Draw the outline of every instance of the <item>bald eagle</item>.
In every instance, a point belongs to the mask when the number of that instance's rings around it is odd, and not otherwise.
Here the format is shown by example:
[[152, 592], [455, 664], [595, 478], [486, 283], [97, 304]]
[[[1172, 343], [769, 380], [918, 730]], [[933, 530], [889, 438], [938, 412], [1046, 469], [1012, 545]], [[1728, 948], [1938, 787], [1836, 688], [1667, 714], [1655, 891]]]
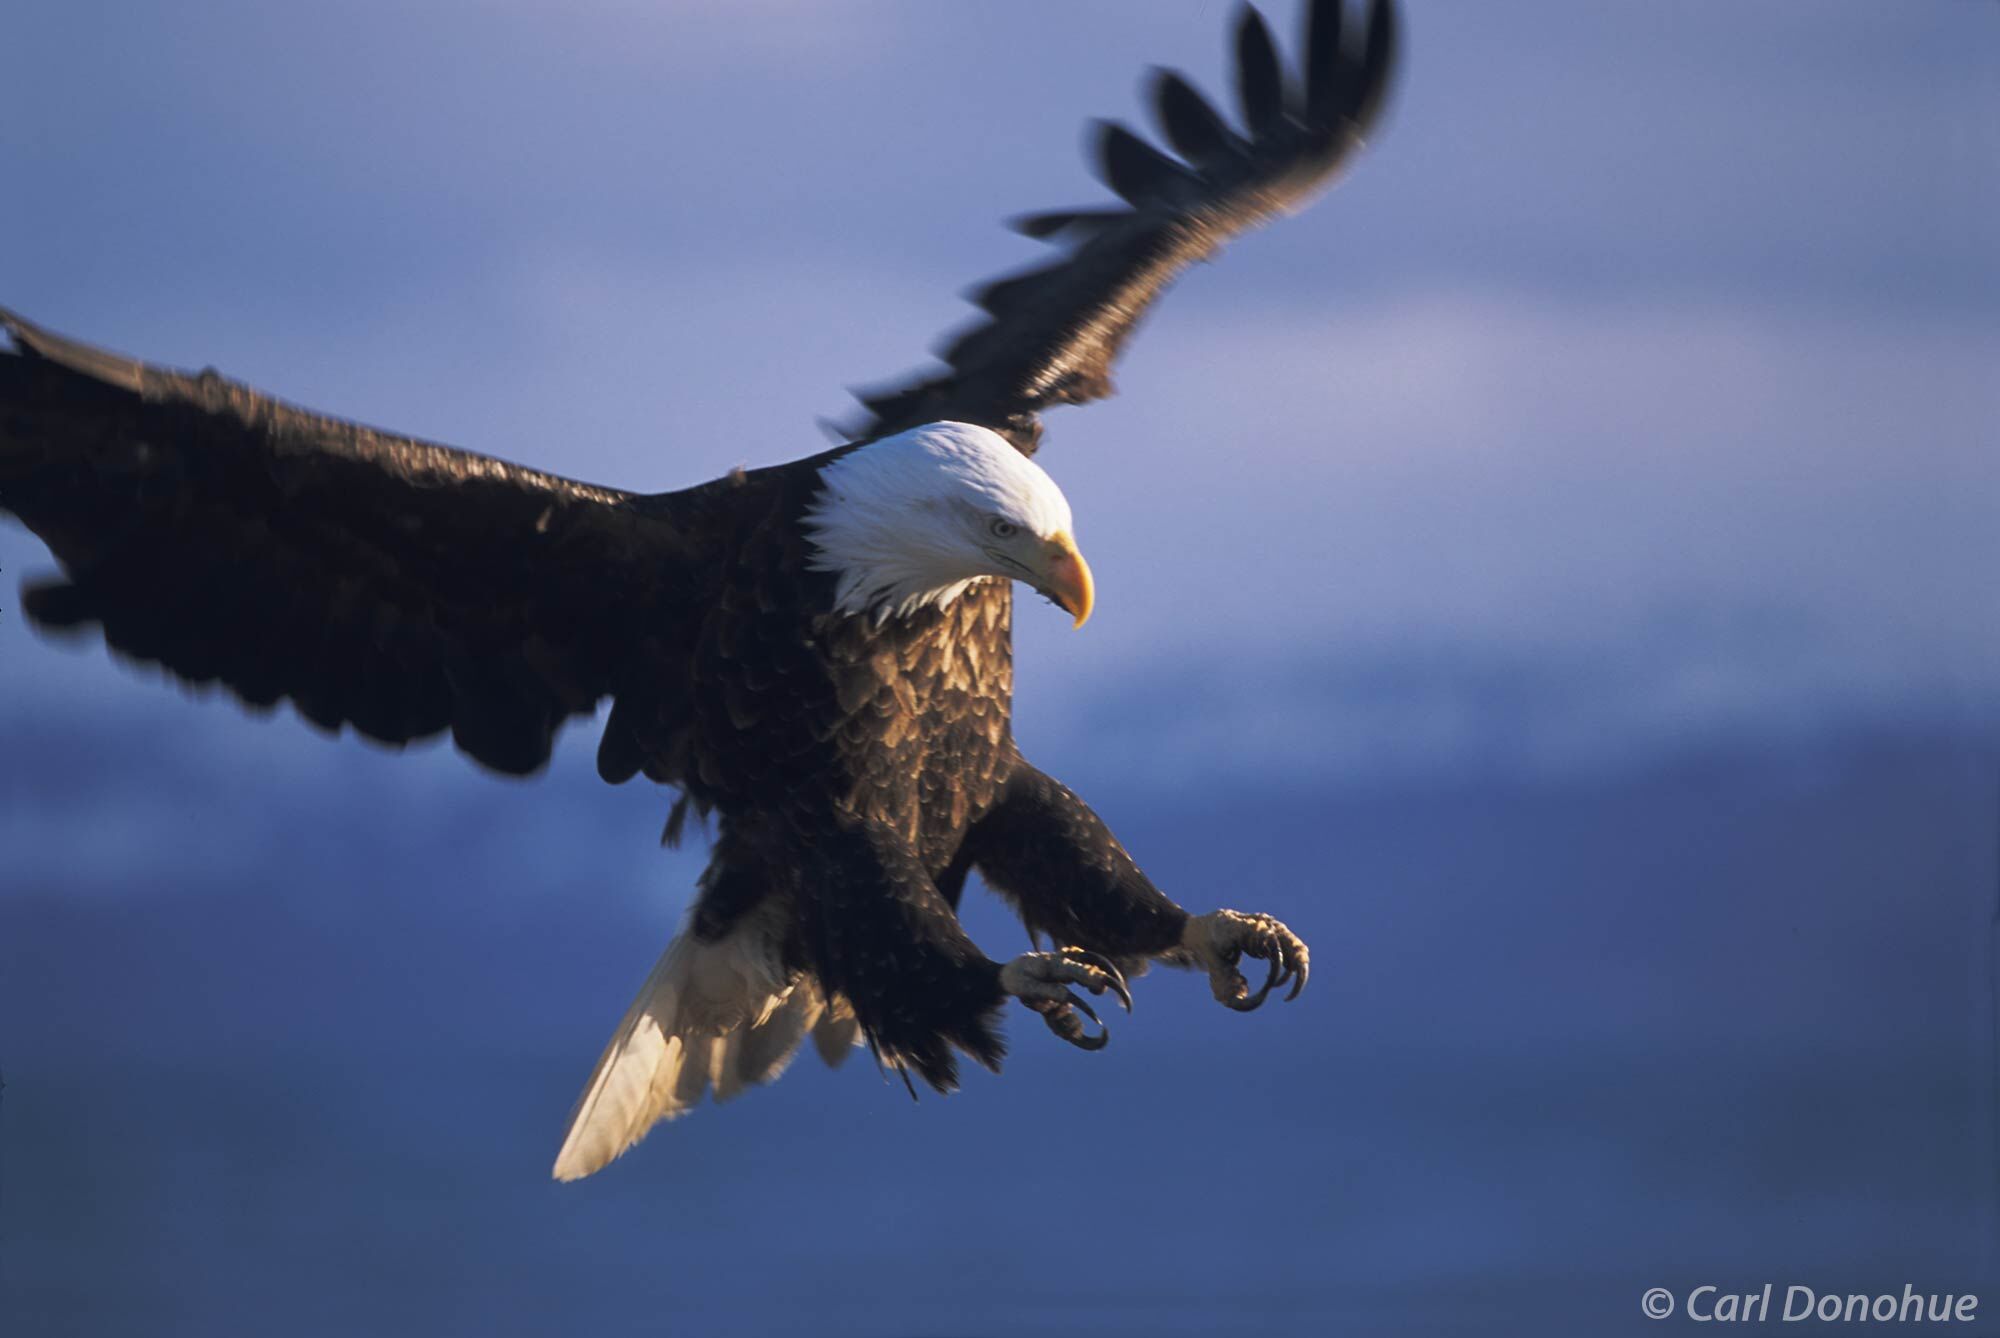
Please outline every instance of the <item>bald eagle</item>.
[[[985, 315], [941, 347], [942, 368], [866, 393], [840, 444], [813, 456], [654, 496], [589, 485], [298, 409], [209, 371], [185, 375], [68, 340], [0, 311], [13, 348], [0, 356], [0, 502], [46, 542], [63, 572], [26, 590], [25, 610], [43, 629], [99, 629], [111, 649], [268, 709], [285, 698], [312, 724], [397, 745], [446, 733], [478, 764], [514, 776], [541, 770], [563, 723], [609, 702], [596, 767], [614, 785], [640, 775], [679, 790], [667, 826], [676, 837], [689, 810], [714, 818], [713, 850], [691, 910], [588, 1078], [553, 1166], [560, 1180], [590, 1175], [712, 1089], [720, 1100], [775, 1077], [808, 1038], [830, 1063], [865, 1043], [881, 1064], [945, 1093], [957, 1086], [959, 1053], [997, 1070], [1001, 1005], [1016, 998], [1066, 1041], [1094, 1050], [1108, 1037], [1083, 992], [1131, 1003], [1126, 977], [1154, 960], [1205, 970], [1218, 1001], [1245, 1012], [1308, 979], [1307, 946], [1275, 918], [1225, 909], [1191, 915], [1157, 889], [1088, 805], [1020, 755], [1010, 731], [1012, 582], [1040, 591], [1083, 625], [1095, 598], [1068, 501], [1034, 456], [1044, 409], [1110, 394], [1109, 368], [1149, 305], [1184, 269], [1234, 235], [1305, 201], [1345, 164], [1380, 114], [1398, 46], [1394, 0], [1372, 0], [1365, 21], [1344, 33], [1342, 0], [1313, 0], [1299, 73], [1287, 73], [1262, 17], [1246, 6], [1234, 29], [1242, 125], [1235, 127], [1177, 73], [1158, 72], [1150, 96], [1173, 157], [1112, 122], [1096, 129], [1096, 165], [1120, 204], [1026, 216], [1015, 227], [1058, 248], [1049, 264], [991, 282], [970, 295]], [[1002, 963], [987, 958], [960, 927], [955, 908], [973, 870], [1015, 906], [1040, 949]], [[1254, 992], [1238, 967], [1246, 955], [1266, 965]]]

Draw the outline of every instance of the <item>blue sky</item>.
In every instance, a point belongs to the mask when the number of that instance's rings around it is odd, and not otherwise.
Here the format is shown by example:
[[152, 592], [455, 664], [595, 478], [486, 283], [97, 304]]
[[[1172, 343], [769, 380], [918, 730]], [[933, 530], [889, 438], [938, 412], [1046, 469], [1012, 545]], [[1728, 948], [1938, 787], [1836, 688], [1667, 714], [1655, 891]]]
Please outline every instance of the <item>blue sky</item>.
[[[1191, 274], [1139, 335], [1111, 403], [1054, 415], [1042, 459], [1072, 498], [1101, 603], [1085, 632], [1034, 601], [1021, 606], [1019, 732], [1031, 756], [1080, 787], [1185, 901], [1267, 905], [1307, 932], [1324, 974], [1293, 1010], [1236, 1020], [1162, 972], [1094, 1070], [1016, 1027], [1009, 1074], [909, 1116], [866, 1075], [803, 1064], [775, 1090], [682, 1123], [580, 1197], [542, 1197], [541, 1166], [572, 1088], [681, 909], [701, 857], [655, 850], [660, 795], [596, 785], [582, 728], [533, 787], [500, 783], [436, 748], [398, 758], [180, 695], [97, 651], [45, 645], [14, 614], [13, 583], [49, 563], [36, 539], [0, 521], [0, 1059], [7, 1071], [0, 1285], [77, 1332], [226, 1331], [231, 1322], [383, 1329], [358, 1288], [383, 1286], [413, 1331], [500, 1333], [640, 1322], [692, 1304], [709, 1332], [764, 1332], [816, 1295], [829, 1332], [968, 1331], [966, 1309], [1058, 1331], [1080, 1296], [1103, 1333], [1210, 1328], [1234, 1315], [1384, 1331], [1612, 1331], [1642, 1285], [1773, 1268], [1885, 1286], [1928, 1269], [1945, 1288], [1992, 1270], [1992, 760], [1999, 717], [2000, 6], [1965, 0], [1770, 0], [1728, 5], [1412, 1], [1406, 73], [1377, 143], [1335, 194]], [[173, 365], [213, 366], [294, 401], [588, 479], [655, 490], [814, 450], [847, 385], [899, 374], [969, 311], [954, 293], [1037, 254], [1000, 217], [1103, 197], [1077, 152], [1086, 116], [1137, 116], [1137, 76], [1156, 61], [1220, 85], [1226, 4], [496, 3], [149, 6], [28, 0], [0, 46], [1, 302], [58, 329]], [[1097, 1241], [1100, 1283], [1052, 1281], [1027, 1196], [1060, 1193], [1072, 1168], [1040, 1142], [1053, 1103], [1140, 1224]], [[1235, 1221], [1195, 1206], [1159, 1163], [1226, 1136], [1271, 1149], [1300, 1187], [1285, 1208]], [[660, 1257], [736, 1296], [760, 1247], [791, 1271], [729, 1322], [675, 1289]], [[888, 1227], [829, 1245], [784, 1175]], [[868, 1268], [892, 1246], [927, 1266], [900, 1307], [871, 1310]], [[976, 1189], [992, 1238], [927, 1229]], [[975, 897], [980, 941], [1011, 951], [1019, 930]], [[903, 1161], [967, 1178], [882, 1174]]]

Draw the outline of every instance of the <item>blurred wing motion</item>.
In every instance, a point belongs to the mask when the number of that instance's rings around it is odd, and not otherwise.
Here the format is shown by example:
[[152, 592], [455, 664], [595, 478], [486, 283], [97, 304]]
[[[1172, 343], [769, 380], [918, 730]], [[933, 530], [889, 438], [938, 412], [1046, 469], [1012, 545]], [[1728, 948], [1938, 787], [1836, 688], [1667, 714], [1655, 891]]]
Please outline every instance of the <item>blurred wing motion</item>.
[[1119, 123], [1099, 122], [1095, 137], [1096, 170], [1125, 206], [1044, 213], [1018, 219], [1016, 229], [1066, 248], [1055, 262], [989, 282], [968, 295], [987, 315], [939, 348], [948, 371], [858, 393], [868, 414], [844, 428], [852, 439], [871, 439], [931, 421], [956, 420], [990, 425], [1031, 454], [1040, 437], [1039, 412], [1054, 405], [1086, 402], [1111, 395], [1110, 366], [1150, 305], [1187, 267], [1235, 236], [1305, 202], [1333, 180], [1380, 114], [1396, 59], [1397, 15], [1391, 0], [1373, 0], [1363, 34], [1343, 34], [1341, 0], [1315, 0], [1308, 13], [1302, 80], [1288, 79], [1262, 16], [1245, 6], [1236, 30], [1237, 79], [1244, 129], [1236, 130], [1178, 73], [1161, 69], [1151, 82], [1152, 101], [1162, 132], [1178, 158], [1162, 153]]
[[66, 576], [26, 592], [26, 612], [46, 629], [100, 625], [112, 648], [199, 684], [220, 682], [257, 708], [290, 698], [303, 716], [329, 731], [344, 725], [396, 745], [447, 731], [472, 758], [505, 774], [528, 774], [546, 763], [558, 726], [619, 690], [649, 691], [646, 674], [688, 623], [704, 578], [688, 522], [700, 514], [685, 494], [653, 499], [587, 485], [296, 409], [208, 371], [191, 377], [60, 338], [0, 310], [17, 351], [0, 355], [0, 508], [14, 512], [51, 547]]

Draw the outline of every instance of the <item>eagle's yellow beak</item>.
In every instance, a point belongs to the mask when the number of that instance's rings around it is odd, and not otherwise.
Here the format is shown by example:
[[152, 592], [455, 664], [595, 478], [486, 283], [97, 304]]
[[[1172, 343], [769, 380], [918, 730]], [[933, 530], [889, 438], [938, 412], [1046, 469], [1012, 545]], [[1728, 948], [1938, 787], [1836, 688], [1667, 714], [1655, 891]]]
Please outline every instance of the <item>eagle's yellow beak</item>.
[[1074, 617], [1074, 627], [1081, 628], [1089, 618], [1094, 605], [1094, 584], [1091, 571], [1068, 532], [1059, 531], [1050, 538], [1044, 566], [1045, 576], [1043, 591]]

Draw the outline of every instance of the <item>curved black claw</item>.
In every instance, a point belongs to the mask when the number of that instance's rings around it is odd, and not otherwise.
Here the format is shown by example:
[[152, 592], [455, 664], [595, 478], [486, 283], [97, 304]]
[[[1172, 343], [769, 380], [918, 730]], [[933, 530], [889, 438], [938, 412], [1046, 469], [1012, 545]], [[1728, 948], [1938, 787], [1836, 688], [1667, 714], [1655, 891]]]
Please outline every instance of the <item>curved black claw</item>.
[[1100, 970], [1109, 978], [1108, 983], [1088, 985], [1092, 993], [1101, 993], [1108, 988], [1128, 1014], [1132, 1011], [1133, 1003], [1128, 983], [1123, 973], [1112, 960], [1098, 953], [1066, 947], [1062, 953], [1065, 959]]
[[[1108, 1029], [1088, 1002], [1071, 991], [1066, 991], [1067, 999], [1045, 1007], [1037, 1007], [1052, 1032], [1060, 1038], [1077, 1047], [1092, 1051], [1104, 1048], [1108, 1044], [1109, 1034]], [[1078, 1016], [1078, 1009], [1100, 1029], [1094, 1036], [1086, 1032]]]
[[[1273, 951], [1270, 955], [1267, 979], [1256, 992], [1239, 999], [1225, 1000], [1226, 1005], [1238, 1011], [1249, 1012], [1259, 1008], [1279, 982], [1283, 962], [1281, 952]], [[1261, 956], [1254, 947], [1245, 949], [1251, 956]]]

